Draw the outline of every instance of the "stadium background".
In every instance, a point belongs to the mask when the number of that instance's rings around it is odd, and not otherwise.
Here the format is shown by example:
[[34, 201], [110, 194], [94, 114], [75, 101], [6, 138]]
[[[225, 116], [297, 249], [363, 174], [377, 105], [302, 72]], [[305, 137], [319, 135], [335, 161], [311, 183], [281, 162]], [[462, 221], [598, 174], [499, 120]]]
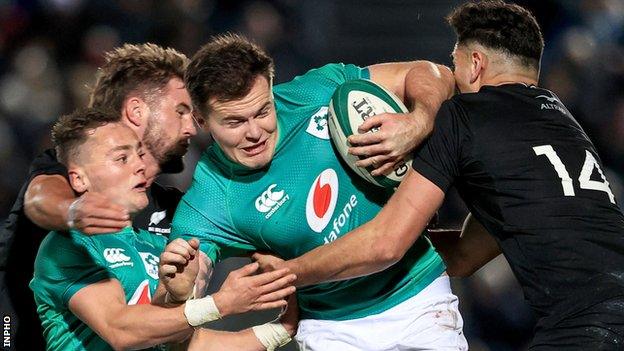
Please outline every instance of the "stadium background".
[[[427, 59], [449, 65], [454, 35], [444, 21], [445, 14], [462, 1], [448, 0], [327, 0], [231, 1], [171, 0], [166, 1], [110, 0], [34, 0], [12, 1], [0, 0], [0, 220], [5, 218], [27, 173], [29, 163], [37, 153], [50, 145], [49, 128], [58, 116], [86, 104], [87, 88], [92, 83], [96, 68], [102, 63], [102, 53], [124, 42], [150, 42], [174, 47], [190, 56], [210, 35], [227, 31], [242, 32], [266, 48], [275, 59], [277, 83], [289, 80], [296, 75], [328, 62], [348, 62], [364, 66], [378, 62], [417, 59]], [[618, 199], [623, 199], [621, 181], [624, 165], [620, 160], [624, 152], [624, 8], [624, 0], [525, 0], [516, 2], [531, 9], [542, 26], [546, 42], [540, 85], [554, 91], [574, 114], [595, 143], [606, 167], [611, 186]], [[459, 296], [465, 324], [465, 332], [472, 350], [523, 350], [530, 336], [534, 320], [504, 259], [499, 257], [470, 279], [454, 280], [454, 289]], [[162, 181], [185, 189], [189, 184], [193, 169], [201, 151], [211, 140], [204, 134], [196, 138], [186, 159], [188, 166], [184, 174], [174, 177], [163, 177]], [[465, 211], [455, 195], [441, 211], [442, 226], [458, 226]], [[217, 326], [223, 329], [240, 329], [271, 318], [275, 314], [266, 313], [222, 320]], [[230, 260], [221, 265], [214, 278], [217, 287], [231, 268], [243, 264], [243, 260]], [[291, 343], [287, 349], [296, 349]]]

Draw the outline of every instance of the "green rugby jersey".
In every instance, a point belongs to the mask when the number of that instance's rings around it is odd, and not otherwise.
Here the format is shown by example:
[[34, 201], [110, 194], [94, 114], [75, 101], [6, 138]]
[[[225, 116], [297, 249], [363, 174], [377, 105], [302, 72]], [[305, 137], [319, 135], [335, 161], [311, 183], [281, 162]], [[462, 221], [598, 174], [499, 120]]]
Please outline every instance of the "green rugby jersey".
[[[336, 87], [346, 81], [361, 78], [369, 78], [368, 69], [352, 65], [330, 64], [297, 77], [293, 81], [275, 86], [274, 91], [279, 137], [273, 159], [269, 166], [260, 170], [251, 170], [229, 160], [215, 143], [205, 151], [196, 168], [192, 185], [179, 204], [172, 225], [172, 237], [199, 238], [202, 250], [215, 262], [225, 258], [259, 250], [271, 251], [286, 259], [297, 257], [319, 246], [330, 242], [372, 219], [392, 195], [390, 191], [369, 184], [353, 173], [334, 151], [327, 129], [327, 106]], [[358, 318], [382, 312], [415, 295], [441, 274], [445, 268], [441, 259], [425, 237], [421, 237], [399, 263], [382, 272], [365, 277], [337, 282], [326, 283], [299, 289], [298, 298], [302, 318], [341, 320]]]
[[141, 230], [135, 232], [130, 226], [117, 233], [89, 236], [73, 231], [68, 234], [55, 232], [49, 233], [40, 246], [35, 262], [34, 276], [29, 286], [33, 290], [38, 313], [41, 319], [48, 350], [113, 350], [110, 346], [70, 311], [68, 306], [70, 298], [82, 288], [102, 280], [112, 278], [118, 280], [124, 289], [127, 304], [149, 304], [158, 284], [158, 268], [159, 256], [166, 244], [166, 238]]

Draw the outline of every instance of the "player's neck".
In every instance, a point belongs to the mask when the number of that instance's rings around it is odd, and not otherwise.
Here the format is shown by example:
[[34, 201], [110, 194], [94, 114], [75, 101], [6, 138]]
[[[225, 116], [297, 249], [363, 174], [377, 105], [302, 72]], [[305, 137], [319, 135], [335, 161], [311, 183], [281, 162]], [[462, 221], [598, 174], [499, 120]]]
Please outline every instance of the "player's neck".
[[523, 84], [529, 86], [538, 84], [537, 74], [533, 72], [512, 72], [510, 73], [502, 73], [496, 74], [486, 78], [482, 80], [482, 85], [497, 86], [508, 84]]

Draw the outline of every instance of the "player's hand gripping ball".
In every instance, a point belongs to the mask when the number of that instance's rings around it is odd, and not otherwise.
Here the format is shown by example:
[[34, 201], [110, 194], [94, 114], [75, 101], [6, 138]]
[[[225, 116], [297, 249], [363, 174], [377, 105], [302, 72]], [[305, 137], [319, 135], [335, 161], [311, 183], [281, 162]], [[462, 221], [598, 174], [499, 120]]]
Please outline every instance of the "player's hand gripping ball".
[[[356, 132], [361, 124], [367, 119], [375, 115], [383, 113], [407, 113], [407, 109], [399, 98], [381, 86], [369, 80], [362, 79], [345, 82], [335, 90], [329, 105], [328, 119], [330, 136], [338, 152], [342, 158], [356, 174], [371, 183], [383, 187], [397, 187], [411, 166], [411, 157], [396, 165], [391, 173], [374, 177], [369, 173], [375, 168], [371, 167], [362, 168], [355, 165], [358, 157], [347, 153], [350, 146], [347, 138]], [[375, 128], [369, 132], [376, 132]]]

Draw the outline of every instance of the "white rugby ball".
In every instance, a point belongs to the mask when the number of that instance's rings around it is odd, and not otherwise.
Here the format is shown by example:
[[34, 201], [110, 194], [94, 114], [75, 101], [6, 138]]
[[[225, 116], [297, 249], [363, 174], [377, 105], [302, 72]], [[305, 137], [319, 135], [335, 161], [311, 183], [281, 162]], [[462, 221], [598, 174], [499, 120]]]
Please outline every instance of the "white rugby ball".
[[[411, 166], [411, 157], [395, 166], [392, 172], [381, 176], [373, 176], [369, 173], [374, 169], [373, 167], [361, 168], [354, 164], [359, 158], [348, 153], [348, 149], [351, 145], [347, 142], [347, 137], [357, 132], [359, 126], [367, 119], [375, 115], [383, 113], [404, 113], [408, 111], [400, 99], [392, 93], [381, 86], [369, 80], [362, 79], [345, 82], [335, 90], [328, 108], [328, 119], [330, 136], [340, 155], [353, 171], [361, 177], [371, 183], [383, 187], [397, 187]], [[372, 130], [368, 132], [375, 132], [378, 130]]]

